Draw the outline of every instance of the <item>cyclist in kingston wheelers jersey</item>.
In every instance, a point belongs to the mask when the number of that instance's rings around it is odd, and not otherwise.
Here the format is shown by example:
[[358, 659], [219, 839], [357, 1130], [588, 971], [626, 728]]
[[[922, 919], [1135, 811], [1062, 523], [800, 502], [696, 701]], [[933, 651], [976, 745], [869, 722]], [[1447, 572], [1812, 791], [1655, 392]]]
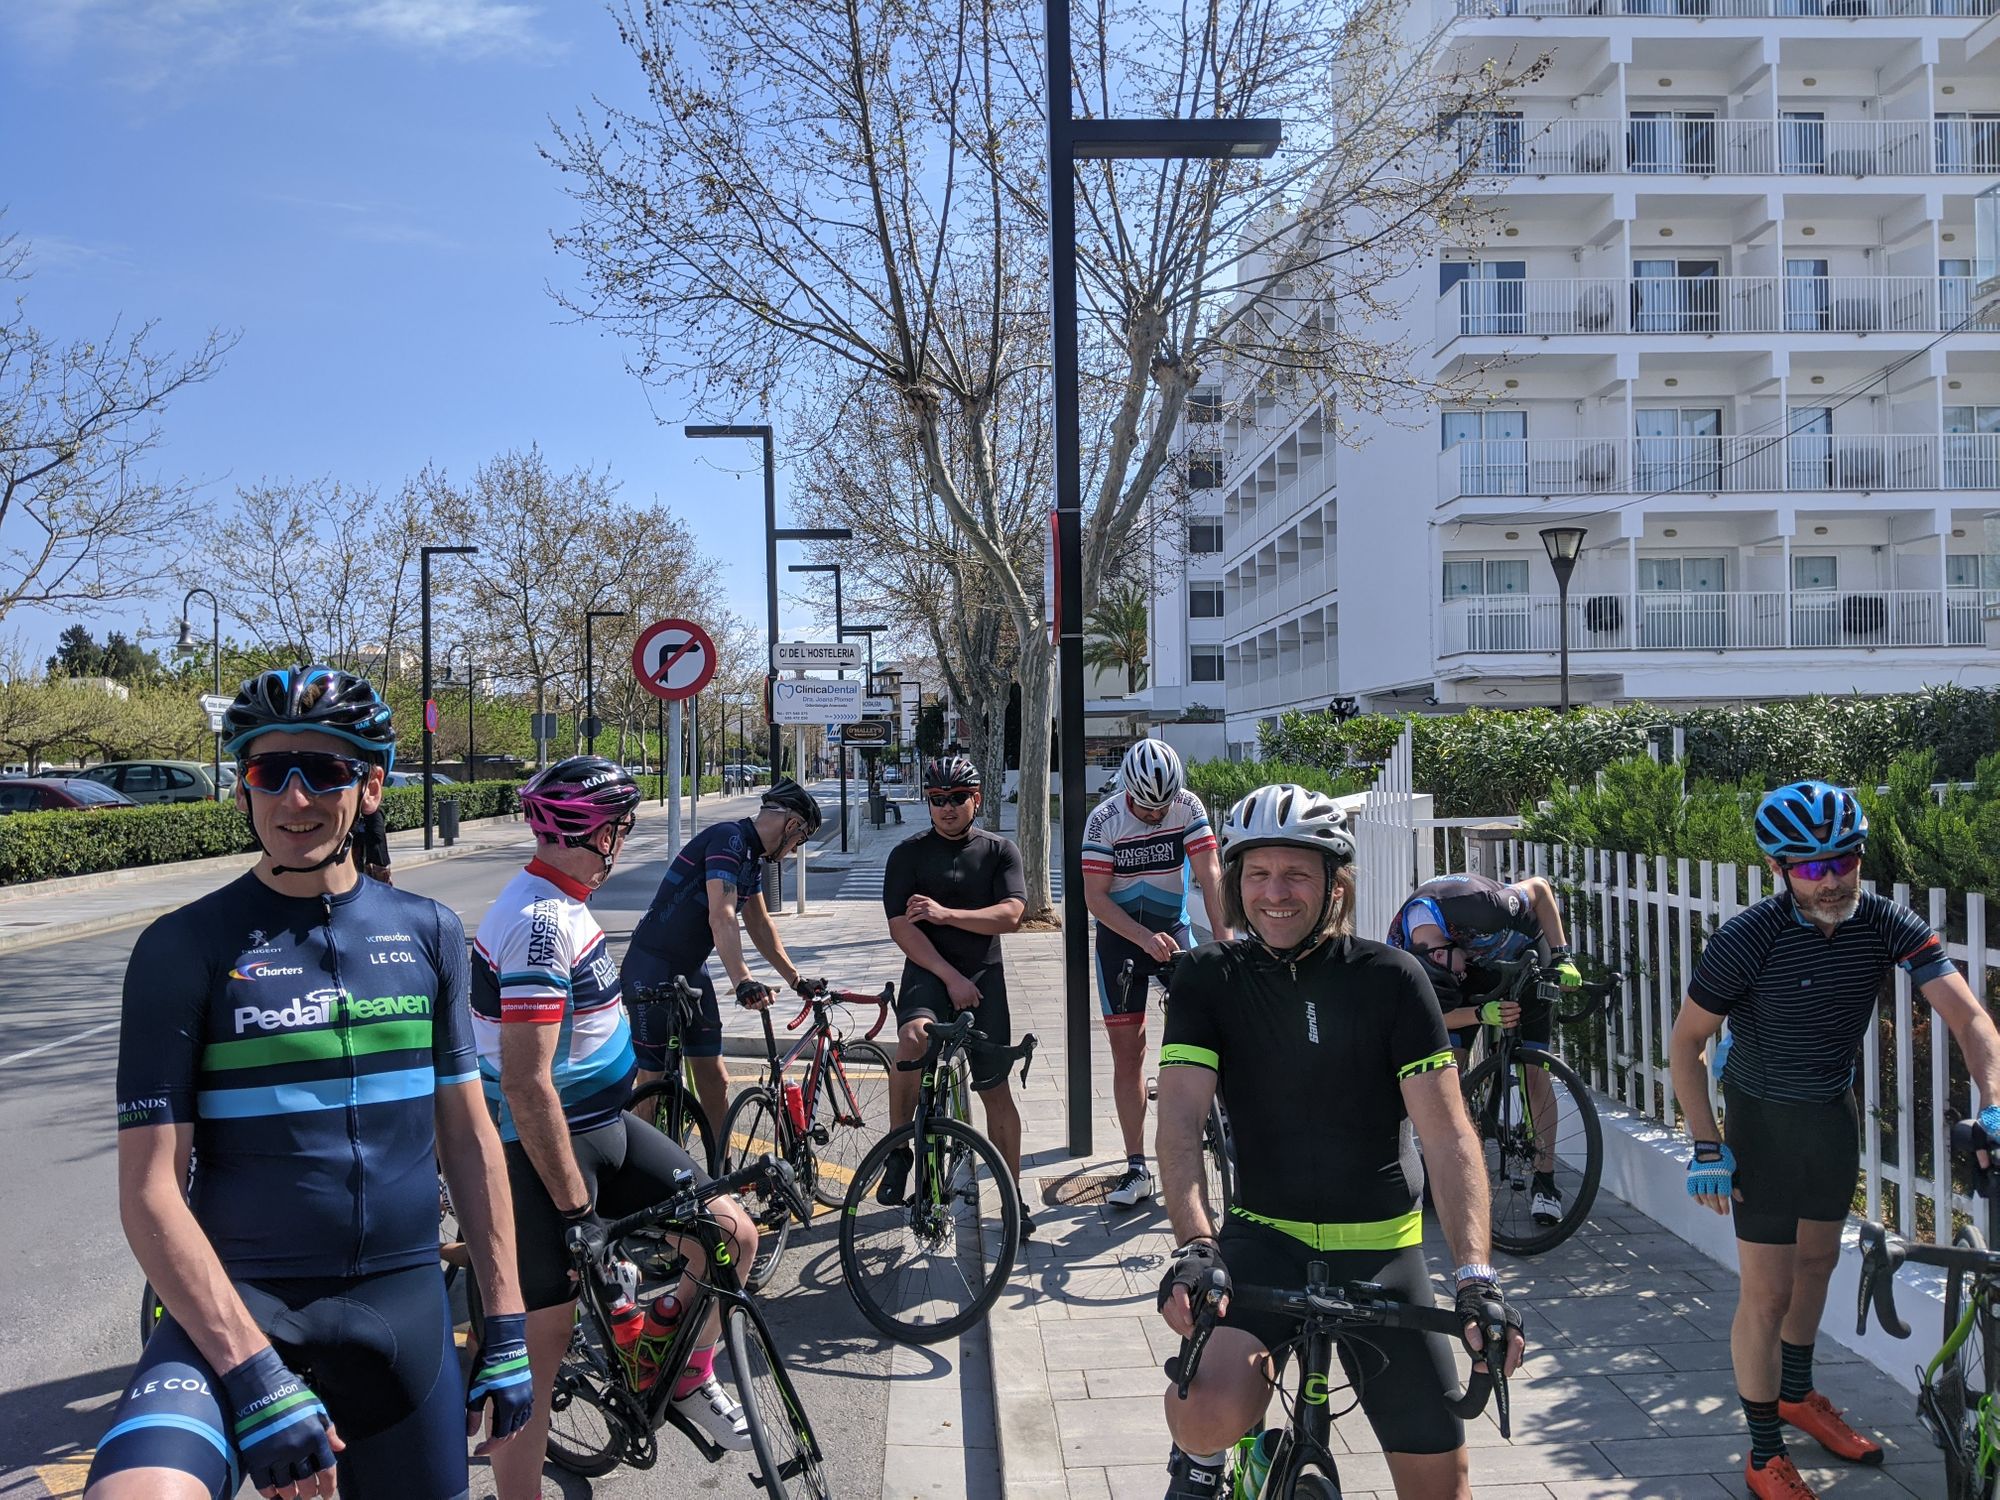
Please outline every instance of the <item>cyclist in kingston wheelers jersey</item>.
[[[1153, 979], [1175, 955], [1193, 945], [1187, 905], [1187, 872], [1191, 866], [1217, 937], [1233, 936], [1220, 925], [1220, 869], [1215, 836], [1199, 798], [1185, 788], [1183, 766], [1174, 748], [1150, 737], [1132, 744], [1121, 762], [1117, 789], [1092, 812], [1085, 825], [1081, 857], [1086, 903], [1097, 920], [1095, 945], [1100, 1000], [1113, 1062], [1113, 1093], [1127, 1155], [1126, 1169], [1107, 1197], [1111, 1204], [1128, 1209], [1153, 1196], [1154, 1186], [1144, 1151], [1146, 1006]], [[1123, 984], [1121, 972], [1128, 961], [1133, 965], [1130, 985]]]
[[[1882, 1447], [1853, 1429], [1813, 1385], [1813, 1348], [1858, 1173], [1859, 1135], [1853, 1087], [1859, 1051], [1892, 967], [1901, 967], [1950, 1031], [1985, 1102], [1978, 1121], [1992, 1136], [2000, 1132], [2000, 1035], [1925, 919], [1902, 905], [1859, 889], [1868, 821], [1852, 791], [1806, 780], [1768, 793], [1755, 814], [1755, 834], [1778, 890], [1721, 926], [1707, 939], [1669, 1045], [1673, 1083], [1693, 1145], [1688, 1194], [1718, 1214], [1734, 1215], [1741, 1288], [1731, 1334], [1732, 1363], [1752, 1442], [1744, 1478], [1757, 1500], [1811, 1500], [1812, 1492], [1789, 1458], [1782, 1428], [1790, 1424], [1848, 1462], [1880, 1463]], [[1702, 1052], [1727, 1019], [1734, 1039], [1722, 1074], [1723, 1130], [1717, 1131]]]
[[[243, 1477], [268, 1496], [332, 1496], [361, 1500], [446, 1500], [467, 1494], [467, 1407], [493, 1409], [485, 1453], [514, 1435], [530, 1415], [522, 1305], [499, 1141], [479, 1096], [469, 1028], [464, 935], [456, 915], [436, 903], [360, 876], [349, 853], [357, 817], [377, 807], [396, 741], [389, 710], [365, 680], [321, 666], [268, 672], [246, 682], [225, 715], [226, 748], [238, 758], [237, 799], [264, 854], [250, 873], [152, 924], [136, 943], [125, 981], [118, 1068], [120, 1209], [132, 1248], [166, 1309], [96, 1451], [87, 1492], [93, 1500], [234, 1495]], [[442, 1163], [491, 1315], [469, 1395], [461, 1379], [438, 1253], [438, 1163]], [[200, 1159], [190, 1198], [183, 1198], [191, 1151]]]
[[[1354, 937], [1354, 845], [1343, 815], [1332, 799], [1291, 784], [1259, 788], [1229, 811], [1222, 837], [1224, 920], [1252, 934], [1246, 941], [1201, 946], [1176, 967], [1164, 1029], [1156, 1142], [1166, 1207], [1179, 1245], [1158, 1292], [1166, 1322], [1185, 1337], [1191, 1328], [1190, 1290], [1206, 1287], [1215, 1272], [1261, 1286], [1302, 1288], [1310, 1262], [1325, 1262], [1334, 1280], [1381, 1282], [1417, 1302], [1431, 1299], [1419, 1203], [1425, 1161], [1431, 1165], [1444, 1235], [1461, 1262], [1454, 1277], [1468, 1345], [1479, 1351], [1481, 1327], [1504, 1322], [1512, 1329], [1501, 1357], [1510, 1373], [1521, 1357], [1518, 1314], [1505, 1307], [1489, 1257], [1489, 1209], [1478, 1141], [1462, 1107], [1456, 1065], [1434, 995], [1416, 961], [1388, 945]], [[1463, 1426], [1445, 1404], [1456, 1385], [1451, 1352], [1443, 1339], [1386, 1330], [1339, 1351], [1402, 1500], [1467, 1500], [1471, 1492]], [[1293, 1325], [1226, 1305], [1185, 1401], [1169, 1387], [1165, 1414], [1174, 1439], [1168, 1500], [1216, 1500], [1226, 1451], [1264, 1415]], [[1237, 1199], [1219, 1228], [1201, 1164], [1201, 1128], [1219, 1088], [1228, 1111], [1236, 1150]]]

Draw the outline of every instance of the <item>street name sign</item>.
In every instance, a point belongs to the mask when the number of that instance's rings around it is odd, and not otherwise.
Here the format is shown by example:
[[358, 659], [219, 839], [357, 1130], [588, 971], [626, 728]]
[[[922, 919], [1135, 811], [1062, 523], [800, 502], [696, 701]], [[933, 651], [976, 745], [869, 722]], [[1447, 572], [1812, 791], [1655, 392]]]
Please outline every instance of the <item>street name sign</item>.
[[886, 695], [873, 695], [863, 699], [863, 709], [865, 713], [873, 715], [888, 715], [894, 710], [894, 701]]
[[818, 642], [797, 641], [775, 643], [773, 647], [773, 668], [781, 670], [835, 670], [861, 667], [863, 660], [863, 650], [860, 642]]
[[220, 733], [223, 727], [223, 716], [234, 700], [231, 696], [219, 694], [202, 694], [199, 699], [200, 707], [206, 717], [210, 733]]
[[861, 717], [864, 684], [858, 680], [781, 679], [771, 683], [772, 722], [781, 725], [830, 724], [854, 725]]

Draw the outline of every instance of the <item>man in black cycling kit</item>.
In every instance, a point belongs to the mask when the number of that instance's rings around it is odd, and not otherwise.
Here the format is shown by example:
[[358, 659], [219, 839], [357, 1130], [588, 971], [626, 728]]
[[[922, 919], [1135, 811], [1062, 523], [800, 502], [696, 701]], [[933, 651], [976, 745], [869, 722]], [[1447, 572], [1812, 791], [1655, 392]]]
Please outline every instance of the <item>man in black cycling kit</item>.
[[[1486, 964], [1516, 960], [1533, 951], [1564, 989], [1579, 988], [1582, 976], [1570, 955], [1552, 885], [1539, 875], [1506, 885], [1478, 874], [1455, 874], [1426, 881], [1410, 896], [1391, 923], [1389, 942], [1416, 955], [1436, 993], [1462, 1063], [1479, 1024], [1517, 1026], [1523, 1043], [1546, 1048], [1554, 1031], [1551, 1006], [1537, 994], [1524, 1004], [1488, 998], [1501, 982]], [[1554, 1225], [1563, 1217], [1563, 1205], [1555, 1174], [1555, 1134], [1551, 1129], [1539, 1139], [1530, 1213], [1538, 1224]], [[1556, 1119], [1554, 1088], [1545, 1069], [1527, 1069], [1531, 1117], [1545, 1122]]]
[[[1325, 1262], [1334, 1280], [1377, 1282], [1426, 1305], [1431, 1297], [1418, 1200], [1428, 1162], [1447, 1239], [1460, 1261], [1455, 1280], [1469, 1348], [1480, 1349], [1480, 1326], [1503, 1319], [1510, 1327], [1503, 1367], [1511, 1374], [1522, 1356], [1519, 1315], [1506, 1307], [1489, 1260], [1489, 1205], [1477, 1138], [1461, 1105], [1457, 1068], [1434, 995], [1415, 961], [1387, 945], [1354, 937], [1354, 843], [1337, 803], [1299, 786], [1261, 787], [1231, 809], [1222, 832], [1224, 921], [1251, 938], [1194, 949], [1173, 975], [1160, 1062], [1156, 1145], [1166, 1206], [1179, 1244], [1159, 1291], [1165, 1321], [1185, 1337], [1192, 1329], [1191, 1293], [1218, 1271], [1251, 1285], [1302, 1288], [1310, 1261]], [[1457, 1385], [1451, 1349], [1438, 1337], [1385, 1329], [1339, 1349], [1402, 1500], [1467, 1500], [1471, 1493], [1463, 1427], [1445, 1403]], [[1185, 1402], [1169, 1386], [1165, 1415], [1174, 1439], [1168, 1500], [1216, 1500], [1227, 1450], [1264, 1417], [1277, 1371], [1270, 1354], [1295, 1331], [1282, 1320], [1234, 1312], [1227, 1304]], [[1219, 1087], [1231, 1119], [1236, 1154], [1237, 1200], [1219, 1229], [1201, 1165], [1201, 1128]]]
[[[467, 1493], [468, 1409], [492, 1408], [483, 1454], [507, 1441], [530, 1417], [523, 1306], [500, 1142], [480, 1097], [469, 1026], [466, 948], [460, 920], [444, 906], [359, 875], [350, 852], [357, 817], [377, 808], [396, 740], [389, 710], [366, 681], [324, 666], [267, 672], [246, 682], [224, 717], [225, 746], [238, 760], [237, 799], [264, 854], [248, 874], [149, 926], [134, 948], [125, 983], [118, 1066], [120, 1211], [130, 1244], [165, 1309], [91, 1464], [90, 1500], [234, 1496], [243, 1477], [267, 1497], [331, 1497], [353, 1500], [453, 1500]], [[469, 1396], [462, 1380], [438, 1253], [438, 1164], [442, 1164], [490, 1313]], [[185, 1197], [191, 1152], [200, 1166]]]
[[[1707, 939], [1669, 1046], [1673, 1084], [1693, 1146], [1686, 1190], [1706, 1208], [1734, 1218], [1741, 1290], [1731, 1333], [1732, 1364], [1751, 1439], [1744, 1480], [1755, 1500], [1812, 1500], [1812, 1492], [1790, 1459], [1782, 1429], [1789, 1424], [1848, 1462], [1881, 1463], [1882, 1446], [1852, 1428], [1813, 1383], [1814, 1345], [1857, 1179], [1860, 1143], [1854, 1088], [1858, 1054], [1892, 968], [1899, 967], [1950, 1030], [1985, 1106], [1978, 1120], [1992, 1138], [2000, 1132], [2000, 1034], [1926, 920], [1905, 906], [1859, 889], [1868, 819], [1851, 790], [1807, 780], [1778, 788], [1761, 800], [1754, 830], [1778, 891], [1725, 923]], [[1726, 1120], [1718, 1132], [1702, 1053], [1727, 1020], [1732, 1040], [1720, 1082]]]
[[[690, 839], [672, 859], [649, 908], [634, 931], [621, 970], [621, 984], [628, 994], [682, 977], [701, 993], [702, 1014], [682, 1035], [682, 1052], [689, 1060], [701, 1104], [715, 1139], [721, 1139], [730, 1080], [722, 1054], [722, 1022], [715, 986], [705, 966], [710, 953], [717, 955], [737, 1003], [754, 1010], [769, 1008], [773, 990], [750, 974], [741, 939], [743, 932], [794, 991], [801, 979], [766, 909], [761, 886], [763, 861], [784, 859], [821, 827], [822, 812], [809, 791], [783, 777], [764, 793], [756, 816], [711, 825]], [[665, 1030], [671, 1019], [665, 1006], [632, 1008], [639, 1086], [658, 1080], [665, 1065]]]

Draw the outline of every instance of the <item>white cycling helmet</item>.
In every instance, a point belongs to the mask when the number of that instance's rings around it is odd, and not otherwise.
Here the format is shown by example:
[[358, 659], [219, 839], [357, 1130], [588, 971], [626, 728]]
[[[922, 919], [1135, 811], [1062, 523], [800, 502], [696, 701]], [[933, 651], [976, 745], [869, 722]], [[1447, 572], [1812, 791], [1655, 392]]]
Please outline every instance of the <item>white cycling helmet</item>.
[[1185, 783], [1182, 761], [1172, 746], [1158, 739], [1146, 738], [1134, 743], [1125, 754], [1119, 767], [1118, 778], [1121, 788], [1137, 804], [1151, 808], [1163, 807], [1172, 802]]
[[1251, 849], [1280, 845], [1316, 849], [1340, 864], [1354, 860], [1355, 844], [1344, 812], [1331, 797], [1295, 784], [1285, 783], [1258, 788], [1231, 807], [1225, 818], [1220, 842], [1223, 860], [1235, 860]]

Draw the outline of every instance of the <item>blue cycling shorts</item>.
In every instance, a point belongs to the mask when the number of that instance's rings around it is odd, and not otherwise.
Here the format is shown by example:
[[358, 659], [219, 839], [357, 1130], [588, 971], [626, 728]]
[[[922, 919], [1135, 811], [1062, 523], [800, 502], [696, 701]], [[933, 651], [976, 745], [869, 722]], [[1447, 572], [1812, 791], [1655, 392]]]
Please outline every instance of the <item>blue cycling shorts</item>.
[[[664, 985], [677, 975], [700, 993], [700, 1011], [682, 1030], [682, 1055], [692, 1058], [709, 1058], [721, 1056], [723, 1032], [717, 992], [704, 962], [688, 963], [671, 960], [634, 945], [628, 948], [620, 973], [621, 991], [628, 997], [639, 989]], [[627, 1011], [631, 1022], [635, 1057], [641, 1071], [664, 1073], [667, 1030], [673, 1022], [671, 1005], [634, 1005], [627, 1001]]]

